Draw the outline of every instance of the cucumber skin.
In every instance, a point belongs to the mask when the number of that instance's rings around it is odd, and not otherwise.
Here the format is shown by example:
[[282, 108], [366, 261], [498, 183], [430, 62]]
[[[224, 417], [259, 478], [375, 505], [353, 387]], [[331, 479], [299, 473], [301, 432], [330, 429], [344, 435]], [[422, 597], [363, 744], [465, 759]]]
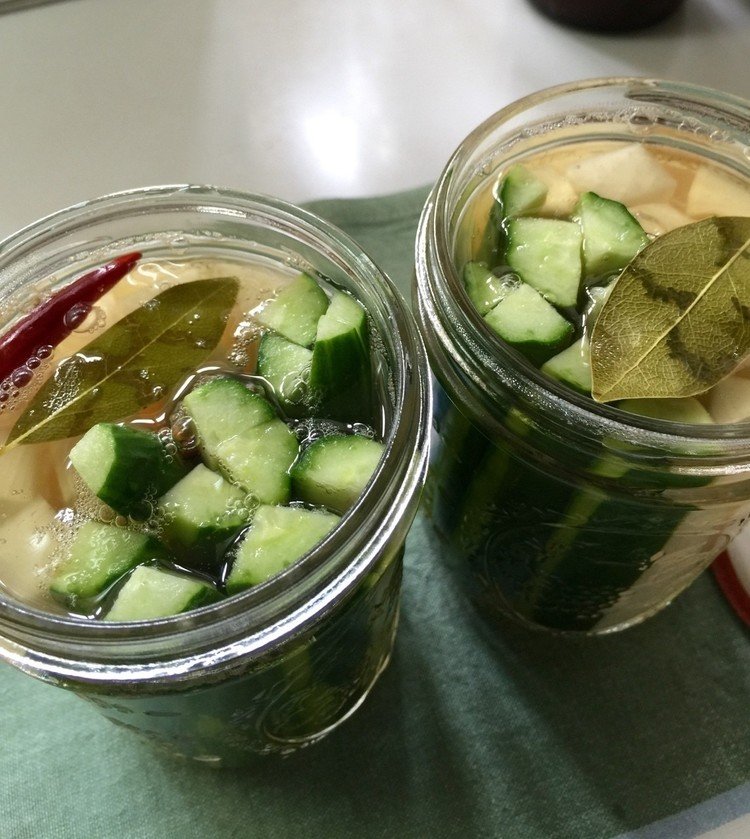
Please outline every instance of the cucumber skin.
[[[630, 588], [651, 565], [651, 557], [659, 551], [692, 507], [662, 502], [661, 493], [670, 487], [686, 486], [679, 476], [660, 475], [664, 485], [655, 489], [653, 480], [626, 469], [619, 479], [596, 481], [597, 462], [580, 455], [580, 469], [591, 474], [591, 481], [565, 472], [565, 467], [542, 458], [537, 466], [531, 463], [525, 447], [549, 445], [527, 426], [514, 428], [506, 440], [489, 441], [456, 407], [439, 383], [436, 389], [436, 436], [426, 494], [433, 525], [448, 544], [451, 567], [463, 580], [480, 609], [494, 617], [511, 614], [522, 621], [560, 631], [591, 631], [622, 592]], [[506, 418], [508, 425], [515, 425], [511, 417]], [[634, 496], [641, 485], [640, 497]]]
[[[121, 515], [147, 519], [150, 512], [149, 499], [154, 499], [169, 490], [187, 473], [187, 466], [176, 456], [169, 456], [159, 438], [150, 432], [112, 423], [101, 423], [92, 428], [71, 450], [70, 459], [83, 479], [102, 501]], [[96, 428], [110, 436], [118, 465], [110, 471], [105, 482], [96, 490], [88, 484], [86, 476], [82, 473], [87, 471], [80, 459], [86, 456], [86, 439]]]
[[364, 316], [358, 327], [348, 332], [315, 342], [310, 373], [310, 401], [312, 415], [346, 422], [371, 424], [373, 419], [373, 387], [369, 335], [366, 318]]

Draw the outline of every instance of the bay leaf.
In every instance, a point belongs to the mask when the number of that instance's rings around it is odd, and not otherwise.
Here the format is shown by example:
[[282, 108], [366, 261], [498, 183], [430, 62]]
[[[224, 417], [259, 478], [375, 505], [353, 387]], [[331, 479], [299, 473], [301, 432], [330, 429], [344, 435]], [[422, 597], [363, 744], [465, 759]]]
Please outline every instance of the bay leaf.
[[56, 440], [82, 434], [97, 422], [112, 421], [132, 415], [154, 401], [154, 390], [167, 391], [204, 360], [220, 340], [238, 292], [238, 281], [233, 278], [215, 278], [180, 284], [169, 288], [118, 321], [75, 354], [63, 360], [13, 427], [5, 446]]
[[750, 350], [750, 217], [714, 217], [672, 230], [647, 245], [622, 272], [599, 315], [591, 337], [592, 396], [602, 403], [627, 398], [657, 398], [693, 396], [705, 392], [731, 372]]

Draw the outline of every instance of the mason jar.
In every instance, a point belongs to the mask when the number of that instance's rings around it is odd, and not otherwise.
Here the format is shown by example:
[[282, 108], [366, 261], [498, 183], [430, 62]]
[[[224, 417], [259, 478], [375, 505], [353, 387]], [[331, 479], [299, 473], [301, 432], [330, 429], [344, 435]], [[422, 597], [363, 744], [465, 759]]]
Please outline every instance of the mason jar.
[[[0, 243], [0, 285], [2, 324], [12, 324], [15, 312], [118, 254], [136, 250], [146, 259], [179, 259], [190, 256], [257, 260], [318, 274], [334, 287], [350, 291], [363, 305], [368, 315], [377, 386], [382, 398], [384, 454], [361, 498], [326, 538], [294, 565], [263, 583], [212, 605], [172, 617], [132, 623], [109, 623], [46, 610], [34, 600], [18, 596], [11, 585], [0, 586], [0, 658], [38, 679], [72, 690], [114, 722], [129, 729], [172, 754], [218, 766], [247, 764], [265, 753], [285, 753], [318, 740], [345, 720], [363, 701], [389, 660], [398, 618], [404, 540], [415, 512], [426, 468], [430, 407], [430, 387], [424, 350], [412, 317], [392, 283], [347, 235], [308, 212], [275, 199], [208, 187], [183, 185], [138, 189], [79, 204], [35, 223]], [[0, 509], [0, 522], [9, 515]]]
[[[431, 521], [444, 540], [446, 555], [480, 611], [495, 616], [510, 616], [532, 627], [554, 631], [593, 634], [615, 631], [633, 625], [662, 609], [708, 566], [735, 535], [750, 511], [750, 427], [747, 423], [696, 425], [649, 418], [595, 402], [546, 376], [495, 335], [470, 302], [460, 271], [487, 215], [497, 173], [534, 155], [563, 151], [576, 155], [602, 143], [645, 144], [662, 155], [693, 154], [750, 185], [750, 105], [734, 97], [693, 86], [643, 79], [600, 79], [557, 86], [508, 105], [473, 131], [453, 154], [425, 204], [417, 236], [415, 303], [436, 385], [430, 470], [425, 495]], [[743, 196], [735, 191], [724, 215], [737, 215]]]

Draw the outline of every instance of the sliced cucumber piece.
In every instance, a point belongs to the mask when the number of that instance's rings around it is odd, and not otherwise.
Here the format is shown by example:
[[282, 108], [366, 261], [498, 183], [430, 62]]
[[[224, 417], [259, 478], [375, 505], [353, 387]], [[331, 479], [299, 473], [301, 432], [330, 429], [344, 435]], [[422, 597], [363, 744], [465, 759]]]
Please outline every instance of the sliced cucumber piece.
[[292, 470], [293, 489], [295, 497], [312, 505], [326, 507], [335, 512], [343, 514], [354, 504], [362, 493], [380, 460], [384, 450], [383, 443], [357, 435], [332, 435], [317, 440], [306, 449]]
[[638, 222], [623, 204], [600, 196], [593, 192], [586, 192], [581, 196], [575, 209], [575, 215], [579, 220], [583, 233], [583, 256], [584, 272], [588, 277], [605, 275], [620, 270], [626, 266], [631, 260], [649, 241], [647, 236]]
[[216, 448], [222, 442], [247, 430], [276, 418], [276, 414], [272, 406], [262, 397], [254, 393], [238, 380], [230, 377], [216, 377], [200, 385], [186, 395], [181, 404], [193, 422], [203, 458], [210, 467], [216, 467]]
[[257, 426], [225, 441], [217, 446], [216, 455], [220, 471], [232, 482], [251, 494], [262, 504], [284, 504], [290, 499], [291, 481], [289, 470], [298, 455], [299, 445], [295, 435], [280, 418]]
[[262, 582], [285, 569], [302, 557], [327, 535], [339, 521], [339, 517], [329, 512], [299, 508], [262, 506], [257, 510], [252, 523], [239, 546], [227, 583], [227, 592], [233, 593]]
[[139, 621], [152, 620], [176, 615], [212, 603], [221, 598], [216, 588], [205, 581], [192, 577], [167, 571], [154, 566], [141, 565], [135, 568], [118, 593], [114, 602], [105, 617], [106, 621]]
[[160, 499], [159, 506], [165, 541], [191, 567], [204, 567], [212, 565], [221, 558], [227, 542], [252, 518], [251, 501], [243, 490], [227, 481], [221, 476], [200, 463]]
[[490, 268], [500, 264], [505, 238], [503, 228], [504, 217], [502, 205], [494, 190], [493, 191], [490, 207], [486, 216], [487, 220], [484, 226], [478, 245], [473, 251], [474, 261], [485, 264]]
[[561, 307], [574, 306], [577, 300], [581, 274], [581, 254], [582, 234], [578, 223], [553, 219], [531, 218], [515, 218], [509, 220], [506, 225], [508, 241], [506, 256], [507, 263], [527, 283], [532, 286], [554, 304]]
[[51, 592], [66, 601], [69, 605], [74, 606], [80, 601], [95, 598], [136, 565], [164, 556], [163, 548], [156, 540], [146, 534], [90, 520], [82, 525], [77, 533], [68, 556], [56, 569], [50, 587]]
[[296, 416], [305, 409], [308, 394], [310, 370], [312, 359], [312, 351], [273, 333], [266, 333], [259, 344], [257, 371], [273, 388], [280, 405], [289, 416]]
[[309, 347], [316, 338], [316, 329], [319, 318], [326, 312], [329, 302], [325, 293], [313, 278], [303, 272], [292, 283], [281, 290], [276, 297], [269, 301], [258, 316], [257, 320], [298, 345]]
[[591, 376], [590, 349], [588, 340], [584, 336], [550, 359], [542, 365], [541, 370], [545, 374], [582, 393], [590, 396], [591, 390]]
[[546, 198], [548, 190], [547, 185], [533, 174], [524, 166], [520, 164], [515, 164], [508, 169], [499, 186], [497, 192], [505, 218], [524, 215], [539, 209], [543, 204]]
[[186, 468], [179, 458], [168, 454], [160, 439], [153, 433], [111, 423], [101, 423], [92, 427], [70, 451], [70, 461], [91, 491], [119, 514], [146, 517], [150, 514], [149, 500], [154, 500], [174, 485], [186, 472]]
[[320, 318], [312, 358], [310, 377], [310, 388], [313, 411], [320, 416], [345, 422], [369, 422], [372, 416], [372, 373], [369, 346], [369, 335], [366, 315], [361, 305], [346, 293], [336, 292], [325, 315]]
[[539, 364], [544, 362], [569, 342], [573, 332], [573, 326], [556, 311], [554, 307], [529, 285], [523, 284], [513, 290], [485, 316], [485, 321], [500, 337], [527, 356], [532, 363]]
[[708, 412], [695, 397], [684, 397], [682, 398], [642, 398], [626, 399], [617, 403], [617, 407], [621, 410], [651, 418], [686, 424], [712, 424], [713, 420]]
[[480, 315], [484, 315], [492, 308], [519, 282], [515, 275], [510, 275], [513, 279], [506, 277], [499, 277], [489, 270], [485, 264], [480, 262], [470, 262], [465, 265], [463, 274], [464, 284], [468, 295]]

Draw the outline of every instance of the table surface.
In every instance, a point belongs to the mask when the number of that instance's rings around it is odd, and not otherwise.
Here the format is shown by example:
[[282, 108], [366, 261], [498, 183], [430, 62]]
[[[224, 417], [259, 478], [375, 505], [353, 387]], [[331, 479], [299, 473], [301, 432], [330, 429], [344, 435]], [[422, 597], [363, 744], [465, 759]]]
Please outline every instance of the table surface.
[[[518, 97], [553, 84], [595, 76], [638, 75], [694, 82], [750, 98], [747, 50], [750, 37], [749, 0], [687, 0], [683, 9], [666, 23], [638, 34], [609, 37], [562, 28], [539, 15], [525, 0], [380, 0], [376, 3], [333, 0], [255, 0], [66, 0], [0, 15], [0, 157], [5, 163], [0, 189], [0, 237], [56, 209], [108, 192], [158, 183], [208, 183], [279, 196], [297, 203], [315, 198], [381, 195], [431, 183], [458, 142], [480, 121]], [[741, 816], [700, 835], [724, 839], [750, 835], [750, 817]], [[695, 836], [683, 825], [656, 827], [653, 836]], [[20, 5], [0, 0], [0, 12]], [[750, 813], [750, 799], [738, 811]], [[712, 825], [703, 815], [695, 823]]]

